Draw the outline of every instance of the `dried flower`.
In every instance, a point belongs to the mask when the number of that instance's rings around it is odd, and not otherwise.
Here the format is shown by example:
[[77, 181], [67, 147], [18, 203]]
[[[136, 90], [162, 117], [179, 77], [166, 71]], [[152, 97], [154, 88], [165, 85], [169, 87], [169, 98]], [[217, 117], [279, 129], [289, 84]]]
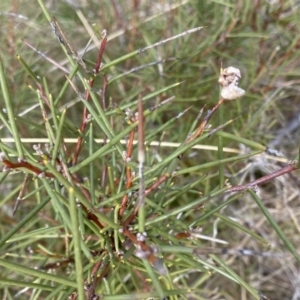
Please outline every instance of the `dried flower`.
[[221, 96], [226, 100], [234, 100], [244, 95], [245, 93], [245, 91], [237, 86], [231, 85], [230, 86], [223, 88], [222, 88], [221, 92]]
[[225, 69], [221, 69], [221, 71], [218, 82], [222, 86], [221, 95], [225, 100], [233, 100], [238, 98], [244, 95], [245, 91], [242, 89], [238, 87], [239, 81], [241, 77], [241, 75], [240, 70], [234, 67], [229, 67]]

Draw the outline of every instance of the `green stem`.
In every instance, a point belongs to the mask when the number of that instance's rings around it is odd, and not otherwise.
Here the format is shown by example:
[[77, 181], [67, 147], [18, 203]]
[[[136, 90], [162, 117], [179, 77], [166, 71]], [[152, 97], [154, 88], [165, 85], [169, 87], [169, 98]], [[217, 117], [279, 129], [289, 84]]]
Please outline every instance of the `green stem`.
[[[223, 137], [220, 135], [218, 135], [218, 159], [221, 160], [222, 160], [224, 156], [223, 153]], [[220, 188], [222, 188], [224, 184], [224, 166], [225, 165], [221, 164], [219, 166], [219, 184]], [[221, 104], [218, 110], [219, 126], [220, 126], [223, 124], [224, 120], [224, 108], [223, 104]], [[220, 129], [219, 132], [223, 130], [221, 129]]]
[[287, 237], [283, 232], [262, 202], [260, 198], [257, 195], [252, 189], [248, 189], [249, 192], [259, 208], [265, 216], [268, 221], [283, 242], [286, 247], [291, 253], [294, 257], [300, 266], [300, 255]]
[[74, 256], [75, 260], [76, 278], [77, 283], [78, 299], [80, 300], [84, 300], [85, 298], [84, 286], [83, 271], [82, 263], [81, 246], [81, 236], [79, 230], [79, 226], [77, 209], [74, 192], [74, 188], [70, 187], [69, 190], [70, 216], [71, 215], [72, 230], [74, 246]]
[[9, 92], [6, 80], [5, 75], [4, 67], [1, 60], [0, 61], [0, 84], [3, 96], [5, 103], [5, 107], [8, 117], [10, 125], [11, 130], [11, 134], [12, 134], [15, 141], [16, 146], [19, 158], [22, 159], [24, 158], [24, 153], [19, 134], [19, 131], [17, 127], [13, 109], [13, 105]]

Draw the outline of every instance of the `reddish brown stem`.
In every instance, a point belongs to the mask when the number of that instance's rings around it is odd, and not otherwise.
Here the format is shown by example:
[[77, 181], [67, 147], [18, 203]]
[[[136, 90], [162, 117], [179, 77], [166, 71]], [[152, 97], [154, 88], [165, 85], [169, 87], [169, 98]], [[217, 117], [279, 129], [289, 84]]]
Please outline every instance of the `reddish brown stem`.
[[270, 174], [264, 176], [247, 184], [239, 185], [230, 188], [225, 192], [228, 193], [233, 192], [237, 192], [245, 190], [259, 184], [265, 183], [270, 180], [280, 176], [298, 169], [297, 165], [296, 164], [292, 164]]
[[194, 135], [189, 138], [186, 142], [187, 143], [195, 139], [201, 135], [202, 135], [203, 131], [207, 125], [209, 121], [212, 116], [224, 101], [224, 100], [222, 97], [218, 102], [213, 108], [210, 112], [204, 119], [203, 121], [198, 128], [194, 134]]
[[[154, 184], [147, 189], [145, 191], [145, 197], [147, 197], [150, 193], [158, 188], [169, 176], [168, 174], [164, 174], [166, 175], [161, 176]], [[124, 226], [128, 226], [133, 220], [137, 214], [138, 213], [139, 205], [136, 205], [133, 212], [130, 215], [125, 221], [124, 224]]]
[[[37, 175], [40, 175], [43, 171], [40, 170], [36, 167], [25, 161], [16, 163], [14, 163], [4, 158], [1, 162], [4, 164], [7, 169], [16, 169], [23, 168], [27, 169], [31, 171]], [[82, 210], [86, 212], [88, 219], [92, 220], [101, 230], [104, 227], [100, 222], [95, 214], [94, 214], [90, 211], [82, 204]], [[90, 195], [87, 189], [86, 189], [80, 185], [81, 183], [80, 179], [77, 178], [76, 174], [72, 174], [71, 177], [74, 183], [78, 185], [84, 195], [86, 199], [90, 201]], [[56, 178], [55, 177], [52, 173], [48, 172], [44, 172], [44, 177], [52, 178]]]
[[24, 194], [24, 191], [29, 179], [29, 174], [27, 173], [24, 178], [21, 189], [20, 190], [19, 194], [16, 201], [15, 205], [13, 209], [13, 215], [14, 215], [18, 208], [21, 202], [22, 198]]
[[[8, 160], [5, 159], [1, 161], [6, 167], [8, 169], [15, 169], [24, 168], [29, 170], [36, 174], [37, 175], [39, 175], [44, 172], [42, 171], [36, 167], [25, 161], [16, 163], [14, 163]], [[54, 175], [49, 172], [45, 172], [45, 176], [50, 178], [54, 178]]]
[[[87, 123], [88, 109], [87, 111], [86, 105], [83, 110], [81, 126], [80, 125], [80, 130], [81, 136], [78, 138], [72, 162], [72, 165], [76, 165], [78, 160], [79, 155], [83, 142], [83, 138], [82, 134], [84, 133], [86, 129]], [[101, 67], [102, 55], [103, 57], [104, 50], [106, 45], [107, 39], [106, 35], [105, 35], [101, 42], [100, 48], [98, 54], [97, 61], [94, 68], [94, 72], [95, 76], [98, 74]], [[95, 78], [96, 77], [92, 77], [89, 81], [89, 86], [92, 88], [94, 86]], [[90, 97], [90, 94], [88, 90], [86, 90], [85, 95], [85, 101], [89, 101]]]
[[[102, 281], [107, 275], [110, 269], [110, 266], [108, 262], [104, 265], [103, 266], [104, 262], [102, 260], [101, 263], [99, 266], [102, 270], [101, 274], [98, 276], [93, 277], [92, 283], [88, 286], [87, 295], [87, 300], [91, 300], [96, 299], [98, 298], [95, 293], [95, 289], [100, 281]], [[95, 269], [94, 267], [93, 271]]]
[[[100, 222], [97, 216], [90, 211], [82, 204], [81, 203], [82, 208], [85, 212], [87, 215], [88, 219], [92, 221], [101, 229], [104, 227]], [[82, 186], [79, 186], [80, 189], [83, 194], [86, 198], [86, 199], [90, 201], [90, 194], [88, 190]]]
[[96, 65], [95, 64], [94, 70], [95, 74], [98, 74], [101, 67], [101, 63], [103, 55], [106, 45], [107, 41], [107, 37], [106, 32], [101, 42], [100, 47], [98, 54]]
[[185, 143], [188, 143], [200, 136], [203, 132], [204, 129], [208, 123], [208, 122], [212, 116], [215, 112], [220, 106], [224, 101], [223, 97], [222, 99], [221, 97], [220, 99], [216, 105], [213, 108], [210, 112], [204, 119], [199, 126], [194, 134], [185, 141]]
[[144, 258], [146, 259], [152, 264], [154, 264], [157, 259], [158, 259], [153, 252], [153, 249], [143, 241], [139, 241], [135, 235], [129, 230], [125, 227], [123, 229], [123, 234], [130, 239], [133, 244], [138, 245], [140, 249], [144, 252], [146, 257]]
[[147, 189], [145, 191], [145, 196], [147, 196], [153, 191], [157, 189], [165, 180], [169, 178], [169, 174], [164, 174], [166, 175], [161, 176], [154, 184]]

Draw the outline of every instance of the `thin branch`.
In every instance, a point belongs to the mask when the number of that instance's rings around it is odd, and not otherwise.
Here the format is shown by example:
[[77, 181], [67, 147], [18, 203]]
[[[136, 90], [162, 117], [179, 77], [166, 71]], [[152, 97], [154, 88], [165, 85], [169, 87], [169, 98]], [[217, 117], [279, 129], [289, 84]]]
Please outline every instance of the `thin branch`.
[[195, 27], [197, 28], [190, 29], [183, 32], [179, 34], [166, 39], [160, 41], [144, 48], [139, 49], [139, 53], [140, 53], [155, 47], [158, 46], [162, 45], [168, 42], [176, 39], [180, 37], [182, 37], [195, 32], [200, 30], [204, 27]]
[[[107, 40], [107, 36], [106, 31], [103, 31], [103, 38], [101, 42], [100, 47], [98, 54], [97, 61], [93, 70], [95, 76], [90, 78], [89, 82], [89, 86], [92, 88], [94, 86], [96, 75], [98, 74], [101, 67], [101, 62]], [[72, 162], [72, 165], [76, 165], [78, 160], [79, 155], [83, 142], [83, 136], [80, 136], [78, 139], [75, 150], [74, 155]], [[80, 132], [82, 135], [85, 131], [87, 126], [88, 114], [88, 110], [86, 106], [84, 106], [83, 110], [81, 126], [80, 127]], [[90, 97], [90, 94], [88, 90], [86, 90], [84, 99], [86, 100], [84, 101], [89, 101]], [[103, 98], [106, 95], [102, 95]], [[105, 89], [104, 93], [107, 90]]]
[[287, 166], [281, 169], [270, 174], [264, 176], [258, 179], [246, 184], [234, 186], [225, 191], [227, 192], [225, 193], [238, 192], [245, 190], [249, 188], [252, 188], [257, 185], [265, 183], [275, 178], [299, 169], [296, 163], [294, 163], [292, 164]]
[[[128, 162], [131, 160], [133, 145], [134, 136], [135, 132], [133, 129], [130, 133], [127, 149], [125, 160], [127, 161], [126, 163], [126, 189], [127, 189], [131, 188], [132, 184], [132, 177], [131, 168], [128, 164], [127, 162]], [[127, 193], [123, 198], [122, 200], [121, 207], [119, 211], [119, 217], [121, 218], [126, 210], [129, 197]]]

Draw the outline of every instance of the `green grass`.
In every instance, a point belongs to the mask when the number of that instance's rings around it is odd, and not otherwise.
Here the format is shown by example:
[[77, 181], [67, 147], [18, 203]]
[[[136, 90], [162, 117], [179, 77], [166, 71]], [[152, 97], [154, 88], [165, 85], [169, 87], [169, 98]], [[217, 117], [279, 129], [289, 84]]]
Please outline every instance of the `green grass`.
[[[0, 148], [3, 153], [1, 165], [9, 170], [0, 174], [0, 271], [0, 299], [92, 299], [95, 294], [104, 299], [267, 299], [291, 299], [296, 296], [299, 262], [299, 209], [297, 167], [288, 163], [298, 156], [299, 140], [295, 129], [281, 136], [282, 129], [298, 115], [299, 37], [299, 10], [296, 1], [259, 2], [243, 1], [168, 1], [106, 1], [78, 1], [81, 5], [75, 7], [60, 1], [5, 1], [0, 3]], [[216, 109], [221, 94], [218, 80], [221, 70], [231, 66], [240, 68], [242, 76], [238, 85], [247, 92], [242, 98], [224, 102]], [[256, 193], [251, 188], [228, 194], [230, 186], [254, 182], [263, 177]], [[269, 144], [286, 155], [280, 158], [270, 155]], [[287, 174], [267, 180], [266, 176], [284, 168]], [[145, 139], [144, 162], [138, 142]], [[54, 22], [56, 37], [50, 24], [56, 18], [58, 25]], [[143, 127], [141, 113], [137, 115], [138, 105], [144, 116]], [[79, 57], [83, 53], [84, 65]], [[139, 230], [147, 232], [145, 237]]]

